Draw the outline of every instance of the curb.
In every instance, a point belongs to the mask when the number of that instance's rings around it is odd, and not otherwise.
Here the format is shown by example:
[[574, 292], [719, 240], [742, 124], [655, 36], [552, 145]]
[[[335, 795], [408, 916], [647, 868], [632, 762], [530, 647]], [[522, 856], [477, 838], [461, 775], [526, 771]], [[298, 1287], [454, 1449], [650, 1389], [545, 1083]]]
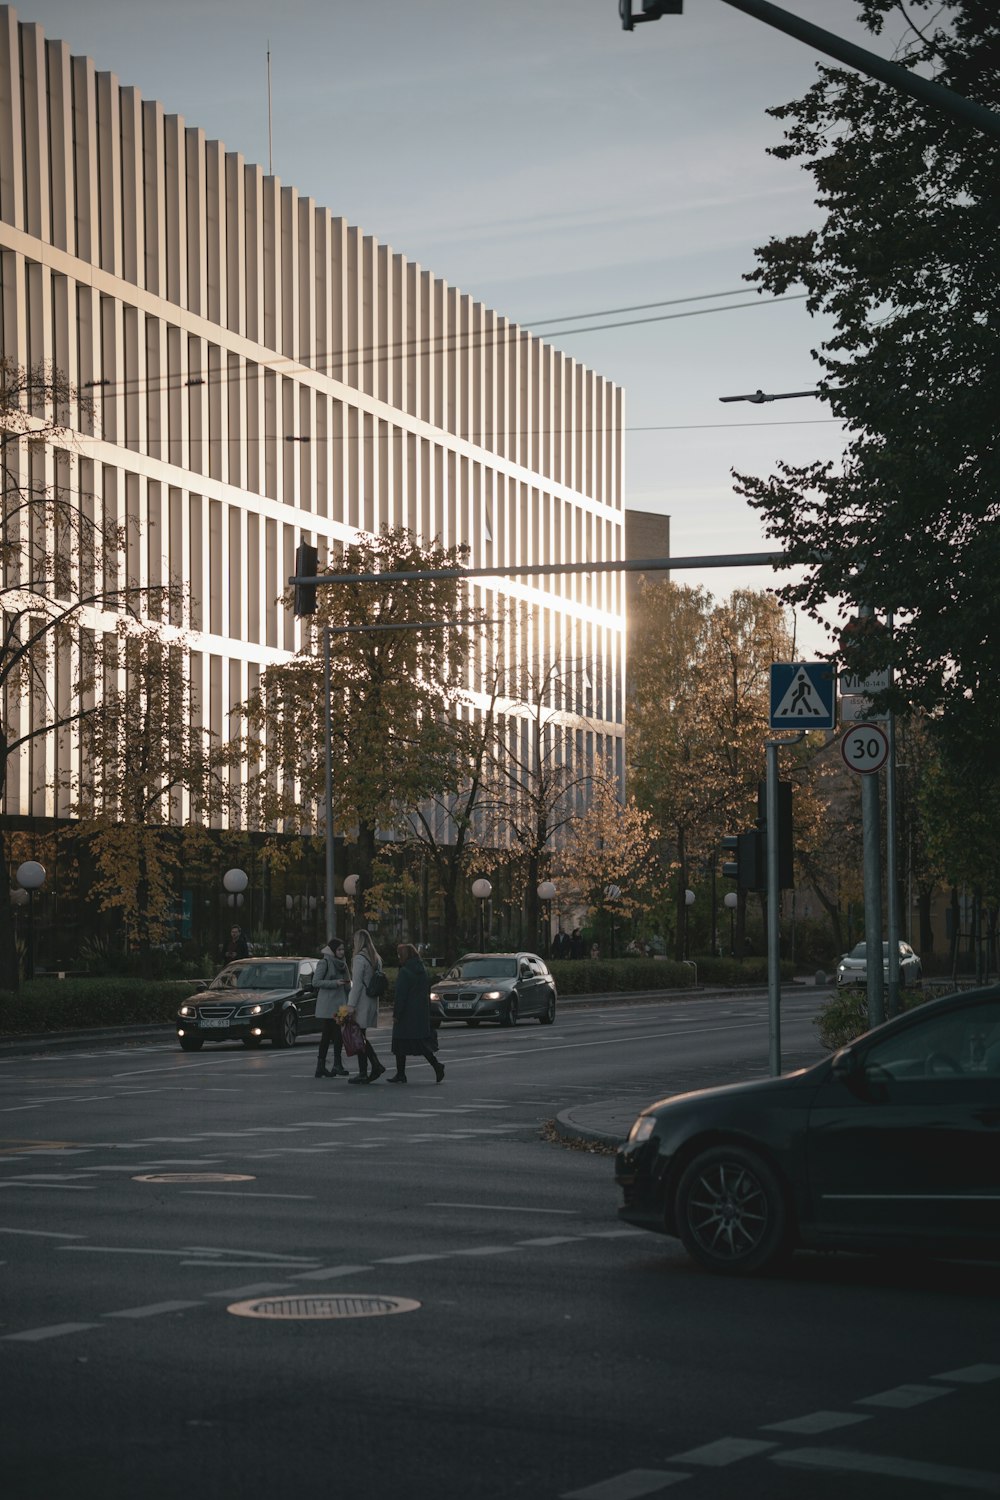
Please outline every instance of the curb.
[[588, 1142], [608, 1146], [620, 1146], [623, 1137], [576, 1124], [572, 1119], [572, 1109], [567, 1109], [556, 1115], [554, 1122], [555, 1133], [565, 1140]]

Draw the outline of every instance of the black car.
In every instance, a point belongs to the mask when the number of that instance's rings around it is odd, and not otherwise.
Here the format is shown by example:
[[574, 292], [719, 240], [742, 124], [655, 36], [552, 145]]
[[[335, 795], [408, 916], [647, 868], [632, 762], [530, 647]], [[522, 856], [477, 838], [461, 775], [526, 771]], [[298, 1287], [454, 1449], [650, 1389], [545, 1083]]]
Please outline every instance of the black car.
[[220, 1042], [239, 1039], [246, 1048], [258, 1047], [266, 1038], [279, 1049], [293, 1046], [299, 1031], [320, 1030], [321, 1024], [315, 1017], [317, 995], [311, 984], [317, 960], [297, 957], [253, 957], [228, 964], [207, 987], [180, 1005], [176, 1018], [177, 1036], [183, 1051], [198, 1051], [206, 1041]]
[[628, 1223], [680, 1238], [689, 1253], [707, 1269], [725, 1273], [755, 1273], [793, 1246], [866, 1250], [919, 1248], [935, 1253], [1000, 1255], [1000, 985], [930, 1001], [867, 1033], [816, 1066], [785, 1076], [669, 1097], [642, 1112], [616, 1157], [616, 1179], [624, 1194], [618, 1215]]
[[555, 1019], [557, 995], [555, 980], [542, 959], [529, 952], [491, 954], [469, 953], [456, 962], [441, 979], [433, 983], [430, 996], [432, 1025], [438, 1026], [445, 1021], [459, 1021], [473, 1027], [484, 1021], [493, 1021], [504, 1027], [515, 1026], [520, 1018], [535, 1017], [542, 1025], [551, 1025]]

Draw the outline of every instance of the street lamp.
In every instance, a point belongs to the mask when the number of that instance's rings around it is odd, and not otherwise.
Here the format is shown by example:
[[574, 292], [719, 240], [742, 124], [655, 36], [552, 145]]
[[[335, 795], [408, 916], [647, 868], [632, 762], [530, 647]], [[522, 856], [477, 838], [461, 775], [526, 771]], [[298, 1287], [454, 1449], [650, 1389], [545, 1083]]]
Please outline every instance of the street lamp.
[[480, 952], [485, 952], [485, 921], [486, 905], [492, 893], [492, 886], [490, 881], [484, 878], [478, 878], [472, 884], [472, 894], [480, 902], [479, 919], [479, 946]]
[[734, 930], [735, 912], [738, 906], [739, 898], [737, 892], [731, 891], [725, 894], [724, 899], [724, 906], [730, 911], [730, 950], [731, 956], [735, 956], [735, 943]]
[[551, 946], [551, 904], [557, 893], [557, 889], [554, 883], [548, 879], [539, 883], [537, 887], [537, 894], [539, 899], [545, 906], [545, 956], [547, 960], [550, 956]]
[[46, 879], [46, 872], [43, 866], [36, 861], [27, 861], [20, 865], [15, 874], [17, 885], [26, 893], [28, 908], [28, 930], [25, 975], [26, 980], [32, 980], [34, 976], [34, 957], [33, 914], [34, 892], [41, 889]]
[[686, 889], [684, 893], [684, 918], [683, 949], [684, 959], [686, 960], [688, 956], [688, 910], [694, 905], [696, 897], [694, 891]]
[[226, 872], [223, 877], [223, 886], [228, 895], [228, 903], [231, 907], [243, 905], [243, 894], [246, 890], [249, 883], [249, 878], [246, 872], [241, 869], [235, 868]]

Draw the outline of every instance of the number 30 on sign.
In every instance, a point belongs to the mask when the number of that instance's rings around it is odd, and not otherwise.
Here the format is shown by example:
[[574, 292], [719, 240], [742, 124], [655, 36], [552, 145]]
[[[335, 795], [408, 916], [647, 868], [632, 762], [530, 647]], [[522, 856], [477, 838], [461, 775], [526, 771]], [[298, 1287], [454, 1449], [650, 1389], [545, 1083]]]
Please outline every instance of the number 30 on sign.
[[841, 754], [846, 765], [855, 772], [866, 774], [877, 772], [887, 762], [889, 749], [888, 735], [878, 723], [857, 723], [844, 733], [841, 739]]

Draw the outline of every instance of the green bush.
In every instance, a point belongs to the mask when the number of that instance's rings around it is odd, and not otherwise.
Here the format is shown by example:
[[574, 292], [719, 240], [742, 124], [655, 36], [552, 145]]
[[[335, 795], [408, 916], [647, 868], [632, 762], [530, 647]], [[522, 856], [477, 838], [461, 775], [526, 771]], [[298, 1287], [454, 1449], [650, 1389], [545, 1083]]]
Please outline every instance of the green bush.
[[[699, 984], [714, 984], [732, 986], [766, 984], [768, 980], [768, 961], [766, 956], [755, 956], [738, 959], [706, 956], [696, 960]], [[789, 960], [781, 960], [780, 971], [782, 980], [790, 980], [794, 977], [795, 965]]]
[[111, 977], [79, 977], [62, 980], [42, 978], [23, 984], [18, 994], [0, 991], [0, 1034], [19, 1035], [82, 1028], [122, 1025], [167, 1024], [172, 1021], [178, 1004], [200, 986], [192, 980], [150, 981]]
[[[832, 1051], [844, 1046], [870, 1029], [866, 989], [862, 986], [852, 986], [840, 990], [831, 996], [814, 1019], [823, 1045]], [[925, 989], [901, 990], [900, 995], [901, 1010], [905, 1011], [915, 1008], [940, 993], [948, 993], [951, 987]]]

